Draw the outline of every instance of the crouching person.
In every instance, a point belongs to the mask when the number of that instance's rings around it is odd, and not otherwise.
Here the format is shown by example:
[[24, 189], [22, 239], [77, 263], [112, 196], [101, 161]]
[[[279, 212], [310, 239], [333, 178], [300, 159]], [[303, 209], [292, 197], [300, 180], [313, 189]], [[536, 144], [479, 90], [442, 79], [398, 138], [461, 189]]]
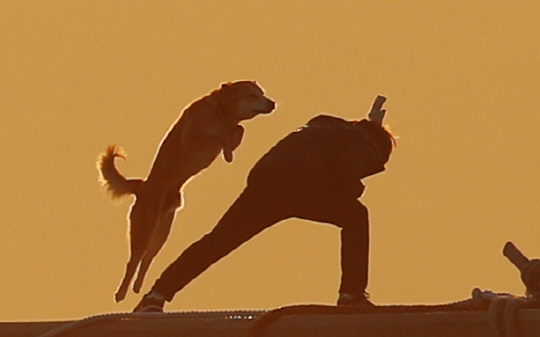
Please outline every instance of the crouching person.
[[342, 274], [337, 305], [372, 305], [367, 298], [369, 239], [369, 228], [368, 209], [357, 200], [363, 192], [362, 178], [384, 171], [394, 145], [394, 139], [382, 125], [385, 112], [382, 108], [385, 98], [379, 95], [366, 119], [350, 121], [326, 115], [319, 115], [280, 141], [257, 162], [250, 172], [245, 189], [225, 213], [212, 231], [190, 246], [166, 269], [133, 311], [162, 311], [165, 301], [171, 302], [174, 295], [213, 264], [262, 231], [283, 220], [293, 217], [335, 225], [341, 229], [341, 266]]

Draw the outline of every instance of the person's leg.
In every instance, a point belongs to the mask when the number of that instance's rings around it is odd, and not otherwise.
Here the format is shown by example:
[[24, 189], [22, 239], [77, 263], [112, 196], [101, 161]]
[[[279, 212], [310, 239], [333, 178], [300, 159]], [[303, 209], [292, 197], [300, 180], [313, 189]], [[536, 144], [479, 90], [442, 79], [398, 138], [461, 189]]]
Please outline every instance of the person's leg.
[[368, 211], [366, 207], [357, 201], [356, 203], [346, 210], [344, 220], [341, 224], [337, 224], [341, 227], [341, 257], [342, 279], [339, 294], [349, 294], [361, 296], [365, 294], [368, 282], [369, 248], [369, 226]]
[[163, 272], [152, 288], [152, 292], [161, 294], [165, 300], [171, 301], [175, 294], [209, 267], [255, 235], [275, 223], [288, 216], [276, 206], [269, 207], [268, 200], [264, 190], [248, 187], [226, 212], [212, 231], [190, 246]]
[[295, 216], [309, 220], [328, 223], [335, 225], [341, 228], [341, 267], [342, 271], [341, 284], [339, 291], [340, 294], [347, 294], [354, 298], [364, 298], [368, 280], [369, 246], [369, 226], [368, 211], [366, 207], [357, 200], [352, 198], [334, 198], [324, 197], [319, 199], [309, 198], [312, 199], [309, 203], [303, 202], [298, 208], [298, 212]]

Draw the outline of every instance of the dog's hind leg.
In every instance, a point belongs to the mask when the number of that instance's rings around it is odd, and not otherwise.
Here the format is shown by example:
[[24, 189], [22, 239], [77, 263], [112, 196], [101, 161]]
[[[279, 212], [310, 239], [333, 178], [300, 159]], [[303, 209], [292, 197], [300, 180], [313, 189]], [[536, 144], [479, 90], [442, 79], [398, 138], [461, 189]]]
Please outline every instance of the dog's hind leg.
[[144, 281], [145, 276], [152, 262], [155, 257], [159, 252], [163, 246], [170, 232], [172, 221], [175, 214], [172, 214], [166, 218], [170, 218], [168, 227], [162, 226], [163, 223], [159, 225], [160, 230], [155, 232], [153, 237], [141, 261], [138, 272], [137, 277], [133, 285], [133, 290], [135, 293], [139, 293]]
[[164, 245], [170, 233], [175, 215], [176, 211], [181, 205], [181, 195], [177, 190], [168, 195], [164, 204], [162, 215], [146, 251], [142, 259], [139, 269], [138, 274], [133, 286], [134, 293], [139, 293], [143, 283], [146, 274], [153, 260]]
[[144, 252], [135, 254], [132, 252], [129, 260], [126, 266], [125, 274], [120, 285], [117, 290], [115, 294], [115, 301], [118, 302], [122, 301], [125, 297], [130, 283], [136, 271]]
[[130, 284], [151, 241], [154, 230], [159, 222], [160, 212], [163, 203], [161, 198], [137, 196], [137, 199], [130, 212], [130, 257], [126, 267], [125, 273], [121, 283], [115, 295], [116, 302], [122, 301], [125, 297]]

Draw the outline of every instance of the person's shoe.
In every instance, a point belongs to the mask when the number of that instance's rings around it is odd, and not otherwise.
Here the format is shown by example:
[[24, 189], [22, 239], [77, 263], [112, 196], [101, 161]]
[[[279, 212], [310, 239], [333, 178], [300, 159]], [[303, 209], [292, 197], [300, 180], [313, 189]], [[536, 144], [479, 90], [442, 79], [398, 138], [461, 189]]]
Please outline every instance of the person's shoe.
[[375, 305], [371, 302], [370, 302], [368, 298], [370, 296], [366, 293], [361, 295], [350, 294], [346, 293], [341, 293], [339, 296], [337, 303], [337, 306], [373, 306]]
[[142, 300], [139, 303], [134, 309], [133, 312], [163, 312], [163, 308], [165, 303], [165, 300], [161, 294], [151, 291], [151, 292], [143, 296]]

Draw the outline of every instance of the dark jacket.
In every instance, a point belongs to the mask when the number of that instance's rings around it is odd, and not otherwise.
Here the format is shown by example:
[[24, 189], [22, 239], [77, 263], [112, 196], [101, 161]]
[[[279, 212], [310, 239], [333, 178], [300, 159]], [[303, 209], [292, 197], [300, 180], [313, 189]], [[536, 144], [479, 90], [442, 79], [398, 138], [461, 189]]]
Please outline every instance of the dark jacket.
[[367, 120], [355, 121], [347, 121], [340, 118], [324, 115], [319, 115], [280, 141], [257, 162], [251, 171], [248, 180], [248, 184], [271, 183], [284, 183], [299, 186], [315, 185], [339, 192], [361, 194], [363, 187], [360, 181], [363, 178], [385, 170], [385, 166], [393, 149], [393, 139], [389, 132], [380, 126]]

